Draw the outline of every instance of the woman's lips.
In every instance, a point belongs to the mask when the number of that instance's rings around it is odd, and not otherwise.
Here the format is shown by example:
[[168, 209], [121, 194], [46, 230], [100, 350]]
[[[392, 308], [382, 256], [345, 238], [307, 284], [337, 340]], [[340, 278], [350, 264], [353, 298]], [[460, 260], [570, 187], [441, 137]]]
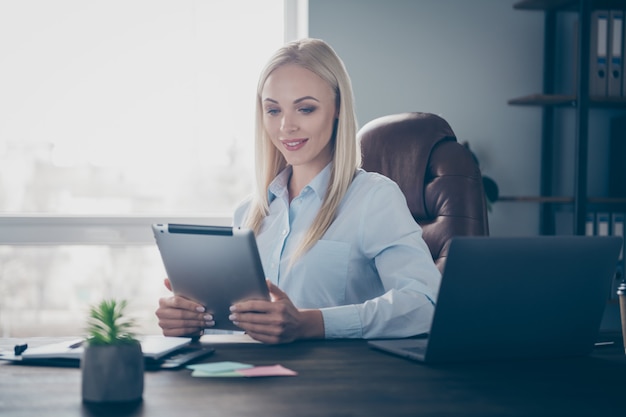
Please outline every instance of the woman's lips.
[[286, 149], [290, 151], [294, 151], [298, 150], [303, 147], [308, 140], [308, 139], [304, 138], [300, 138], [298, 139], [293, 139], [283, 140], [281, 141], [283, 145]]

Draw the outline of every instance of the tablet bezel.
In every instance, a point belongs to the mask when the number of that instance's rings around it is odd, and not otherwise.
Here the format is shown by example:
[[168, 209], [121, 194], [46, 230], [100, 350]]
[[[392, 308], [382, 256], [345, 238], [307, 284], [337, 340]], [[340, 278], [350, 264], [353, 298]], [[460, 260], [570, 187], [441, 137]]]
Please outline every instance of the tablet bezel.
[[227, 318], [230, 314], [229, 307], [236, 302], [248, 299], [270, 300], [264, 273], [254, 234], [250, 229], [228, 227], [185, 224], [152, 224], [154, 236], [168, 277], [174, 293], [201, 303], [214, 318], [216, 325], [210, 329], [242, 331]]

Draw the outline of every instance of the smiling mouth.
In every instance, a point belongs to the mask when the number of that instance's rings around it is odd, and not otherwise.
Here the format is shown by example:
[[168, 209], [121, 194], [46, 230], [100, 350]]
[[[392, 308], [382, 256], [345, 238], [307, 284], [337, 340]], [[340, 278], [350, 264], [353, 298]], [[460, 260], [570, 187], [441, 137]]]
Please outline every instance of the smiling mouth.
[[308, 140], [309, 139], [295, 139], [293, 140], [285, 140], [281, 141], [284, 147], [289, 150], [297, 150], [301, 148]]

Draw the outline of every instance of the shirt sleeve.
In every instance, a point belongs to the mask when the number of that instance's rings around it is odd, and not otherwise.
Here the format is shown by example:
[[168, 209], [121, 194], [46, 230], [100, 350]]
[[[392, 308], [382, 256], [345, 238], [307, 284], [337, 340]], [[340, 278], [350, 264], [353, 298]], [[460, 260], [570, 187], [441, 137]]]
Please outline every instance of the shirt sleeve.
[[389, 180], [370, 190], [361, 206], [358, 228], [360, 247], [364, 257], [373, 261], [385, 293], [363, 303], [322, 309], [324, 320], [326, 338], [356, 337], [361, 338], [384, 338], [407, 337], [422, 333], [428, 332], [431, 324], [441, 276], [435, 265], [428, 247], [422, 237], [422, 231], [411, 215], [404, 196], [397, 185]]

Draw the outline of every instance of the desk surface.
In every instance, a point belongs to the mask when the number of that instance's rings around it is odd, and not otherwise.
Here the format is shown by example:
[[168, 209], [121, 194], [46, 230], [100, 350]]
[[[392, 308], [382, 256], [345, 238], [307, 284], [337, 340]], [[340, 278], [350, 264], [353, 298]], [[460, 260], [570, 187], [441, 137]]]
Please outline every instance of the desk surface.
[[[0, 416], [81, 416], [104, 415], [153, 416], [267, 416], [337, 416], [429, 416], [433, 415], [494, 416], [531, 416], [546, 415], [579, 416], [626, 416], [626, 357], [619, 347], [600, 348], [589, 357], [427, 366], [370, 349], [363, 340], [303, 341], [288, 345], [235, 344], [217, 345], [215, 354], [204, 361], [237, 361], [259, 365], [270, 365], [279, 363], [300, 373], [294, 377], [248, 378], [192, 378], [189, 370], [146, 372], [143, 402], [131, 410], [102, 410], [85, 407], [80, 400], [81, 373], [79, 369], [24, 366], [0, 363]], [[12, 348], [14, 340], [0, 338], [0, 349]]]

